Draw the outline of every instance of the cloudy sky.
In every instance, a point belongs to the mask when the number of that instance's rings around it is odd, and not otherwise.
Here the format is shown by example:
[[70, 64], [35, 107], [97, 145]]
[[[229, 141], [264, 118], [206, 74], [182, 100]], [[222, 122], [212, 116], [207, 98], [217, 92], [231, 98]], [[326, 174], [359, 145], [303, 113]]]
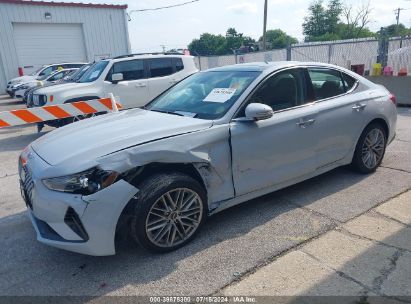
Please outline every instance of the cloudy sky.
[[[201, 1], [184, 6], [164, 10], [132, 13], [129, 28], [131, 47], [134, 52], [161, 51], [161, 45], [165, 45], [167, 49], [186, 47], [189, 42], [204, 32], [223, 35], [228, 27], [234, 27], [240, 32], [257, 39], [261, 36], [263, 23], [263, 8], [264, 0], [199, 0]], [[311, 0], [268, 0], [268, 29], [280, 28], [298, 39], [303, 39], [302, 29], [301, 25]], [[377, 30], [382, 26], [395, 23], [394, 9], [399, 7], [409, 9], [401, 11], [400, 22], [404, 23], [407, 27], [411, 27], [411, 0], [369, 0], [372, 8], [372, 23], [368, 26], [373, 30]], [[189, 0], [141, 0], [137, 1], [117, 0], [91, 0], [95, 3], [115, 3], [128, 4], [129, 10], [152, 8], [182, 3]], [[345, 4], [361, 5], [361, 0], [345, 0]]]

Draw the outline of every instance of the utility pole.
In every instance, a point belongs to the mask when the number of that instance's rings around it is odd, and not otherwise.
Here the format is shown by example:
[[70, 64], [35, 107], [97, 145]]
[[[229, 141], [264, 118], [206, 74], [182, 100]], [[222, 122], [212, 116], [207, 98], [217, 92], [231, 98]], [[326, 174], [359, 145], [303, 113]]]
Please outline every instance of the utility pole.
[[267, 18], [267, 1], [269, 0], [265, 0], [264, 7], [264, 16], [263, 33], [263, 51], [266, 51], [266, 34]]
[[393, 12], [395, 12], [396, 18], [396, 34], [395, 32], [396, 36], [398, 34], [399, 24], [400, 13], [402, 10], [406, 10], [403, 8], [398, 8]]

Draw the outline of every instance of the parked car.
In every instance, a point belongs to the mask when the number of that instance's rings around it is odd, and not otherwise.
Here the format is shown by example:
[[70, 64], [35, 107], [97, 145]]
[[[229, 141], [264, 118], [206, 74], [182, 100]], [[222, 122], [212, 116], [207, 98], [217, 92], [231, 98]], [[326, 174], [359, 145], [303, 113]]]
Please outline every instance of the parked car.
[[329, 64], [292, 62], [277, 62], [227, 66], [197, 73], [185, 79], [156, 98], [142, 109], [135, 109], [113, 113], [77, 122], [49, 133], [29, 145], [20, 156], [19, 167], [22, 193], [39, 241], [55, 247], [90, 255], [109, 255], [115, 253], [115, 237], [123, 233], [147, 249], [160, 252], [170, 251], [180, 247], [192, 240], [208, 216], [227, 208], [316, 176], [340, 166], [349, 165], [359, 173], [372, 173], [381, 164], [386, 147], [394, 139], [397, 116], [395, 97], [384, 88], [348, 70]]
[[11, 86], [12, 97], [17, 98], [23, 98], [26, 90], [30, 89], [34, 87], [42, 87], [48, 84], [55, 83], [61, 80], [66, 76], [78, 70], [78, 68], [71, 68], [69, 69], [65, 69], [51, 73], [52, 74], [37, 77], [36, 79], [30, 81], [17, 84]]
[[11, 86], [16, 84], [30, 81], [35, 79], [38, 77], [45, 76], [50, 74], [58, 70], [72, 68], [79, 68], [85, 64], [87, 63], [57, 63], [59, 64], [55, 64], [45, 65], [39, 68], [38, 70], [31, 74], [18, 77], [11, 79], [7, 84], [6, 88], [6, 92], [12, 97], [11, 88]]
[[[53, 100], [52, 104], [59, 104], [96, 99], [107, 97], [109, 93], [113, 93], [117, 97], [124, 108], [141, 107], [170, 87], [182, 79], [198, 71], [194, 62], [194, 57], [181, 55], [159, 55], [146, 54], [142, 55], [137, 55], [123, 56], [111, 59], [106, 59], [94, 64], [77, 82], [44, 88], [37, 90], [33, 95], [33, 102], [35, 106], [42, 106], [50, 104], [50, 100]], [[56, 121], [47, 123], [56, 126]], [[66, 124], [68, 120], [62, 120], [61, 123]]]
[[[89, 63], [84, 65], [80, 68], [76, 70], [76, 71], [65, 76], [60, 80], [56, 82], [52, 83], [45, 84], [44, 83], [42, 87], [47, 87], [65, 83], [74, 82], [78, 81], [82, 76], [90, 67], [93, 64]], [[33, 106], [32, 97], [33, 93], [39, 88], [37, 87], [33, 87], [35, 88], [27, 89], [23, 97], [23, 102], [25, 102], [28, 108]]]

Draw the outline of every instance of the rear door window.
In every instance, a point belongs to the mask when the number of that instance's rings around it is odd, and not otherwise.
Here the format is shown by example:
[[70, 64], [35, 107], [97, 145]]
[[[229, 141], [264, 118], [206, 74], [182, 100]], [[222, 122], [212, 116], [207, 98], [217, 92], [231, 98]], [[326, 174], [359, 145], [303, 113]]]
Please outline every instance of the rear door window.
[[150, 78], [161, 77], [170, 75], [174, 73], [172, 58], [159, 58], [155, 59], [149, 59], [148, 62], [149, 70], [150, 74]]
[[323, 100], [321, 99], [331, 98], [345, 93], [346, 91], [344, 83], [341, 72], [336, 70], [331, 69], [313, 68], [308, 68], [308, 71], [314, 91], [317, 100]]

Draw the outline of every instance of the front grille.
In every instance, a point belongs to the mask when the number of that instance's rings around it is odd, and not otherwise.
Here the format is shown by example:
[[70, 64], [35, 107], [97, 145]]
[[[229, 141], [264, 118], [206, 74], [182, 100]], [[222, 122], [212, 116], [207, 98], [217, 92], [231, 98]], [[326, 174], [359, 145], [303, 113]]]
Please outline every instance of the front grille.
[[44, 106], [46, 104], [47, 100], [47, 99], [46, 95], [39, 95], [39, 104], [40, 106]]
[[85, 241], [86, 241], [90, 238], [89, 237], [78, 215], [73, 208], [69, 207], [65, 215], [64, 222], [79, 236]]
[[42, 94], [33, 94], [32, 97], [32, 99], [34, 106], [44, 106], [46, 104], [47, 100], [47, 96]]
[[34, 181], [33, 183], [32, 177], [30, 171], [27, 167], [23, 165], [22, 168], [23, 169], [25, 174], [25, 178], [23, 182], [23, 188], [25, 192], [26, 202], [27, 205], [32, 209], [33, 209], [32, 202], [32, 194], [34, 186]]

